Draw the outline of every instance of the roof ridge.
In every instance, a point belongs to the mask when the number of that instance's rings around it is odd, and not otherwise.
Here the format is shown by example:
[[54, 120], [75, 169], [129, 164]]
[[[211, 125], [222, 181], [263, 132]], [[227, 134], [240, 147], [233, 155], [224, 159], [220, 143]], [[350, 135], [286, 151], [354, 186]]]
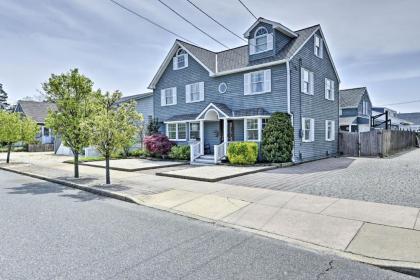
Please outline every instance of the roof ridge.
[[353, 88], [341, 89], [338, 91], [346, 91], [350, 90], [363, 89], [367, 89], [367, 87], [357, 87]]
[[312, 28], [317, 27], [321, 27], [321, 25], [320, 24], [317, 24], [304, 28], [298, 30], [294, 30], [294, 32], [297, 32]]
[[213, 51], [197, 45], [189, 43], [185, 41], [178, 39], [175, 40], [178, 41], [182, 43], [186, 43], [187, 44], [201, 49], [204, 50], [211, 52], [211, 53], [215, 54], [218, 52]]
[[216, 54], [220, 54], [221, 53], [230, 51], [236, 49], [244, 47], [246, 47], [249, 45], [245, 44], [247, 45], [242, 45], [237, 47], [226, 49], [228, 50], [218, 51], [220, 52], [215, 52]]

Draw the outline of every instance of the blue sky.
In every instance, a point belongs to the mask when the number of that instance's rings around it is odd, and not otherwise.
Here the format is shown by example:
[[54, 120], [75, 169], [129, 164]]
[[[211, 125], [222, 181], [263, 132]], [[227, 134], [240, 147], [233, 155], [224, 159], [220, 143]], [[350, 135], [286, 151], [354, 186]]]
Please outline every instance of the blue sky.
[[[95, 82], [95, 87], [105, 90], [120, 89], [126, 96], [147, 91], [147, 86], [175, 40], [174, 36], [165, 32], [119, 8], [107, 0], [1, 0], [0, 5], [0, 79], [12, 102], [22, 97], [36, 95], [41, 88], [41, 83], [47, 80], [51, 73], [61, 73], [76, 67]], [[341, 88], [367, 86], [372, 100], [376, 106], [420, 99], [420, 41], [419, 34], [420, 18], [417, 13], [420, 9], [420, 0], [324, 0], [320, 1], [306, 0], [285, 1], [273, 0], [243, 0], [257, 16], [278, 21], [294, 30], [320, 23], [342, 80]], [[123, 4], [199, 44], [204, 47], [217, 51], [224, 49], [184, 22], [156, 0], [118, 0]], [[235, 0], [192, 0], [199, 6], [240, 35], [253, 23], [253, 17]], [[233, 47], [243, 44], [240, 40], [222, 29], [196, 10], [184, 0], [164, 0], [169, 4], [228, 46]], [[401, 112], [420, 111], [420, 103], [390, 106]]]

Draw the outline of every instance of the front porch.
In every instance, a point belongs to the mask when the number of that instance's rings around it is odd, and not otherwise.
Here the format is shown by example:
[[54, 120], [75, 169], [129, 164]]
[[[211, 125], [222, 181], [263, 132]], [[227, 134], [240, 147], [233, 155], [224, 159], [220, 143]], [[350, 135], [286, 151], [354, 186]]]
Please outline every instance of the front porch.
[[210, 103], [200, 114], [194, 115], [175, 116], [171, 119], [165, 122], [166, 126], [166, 133], [170, 140], [182, 144], [188, 144], [191, 148], [191, 164], [216, 164], [221, 162], [226, 156], [229, 143], [236, 142], [251, 141], [260, 143], [262, 139], [262, 131], [267, 120], [270, 116], [268, 112], [261, 108], [248, 109], [235, 111], [230, 110], [226, 105]]

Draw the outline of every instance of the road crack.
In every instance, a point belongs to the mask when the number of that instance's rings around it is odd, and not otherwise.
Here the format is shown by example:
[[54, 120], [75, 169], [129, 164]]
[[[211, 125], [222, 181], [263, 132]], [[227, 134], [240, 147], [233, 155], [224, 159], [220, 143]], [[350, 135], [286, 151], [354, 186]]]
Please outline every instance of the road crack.
[[328, 266], [325, 270], [317, 275], [316, 279], [319, 280], [323, 278], [320, 278], [326, 275], [326, 274], [334, 268], [333, 265], [334, 260], [330, 260], [332, 261], [329, 261]]

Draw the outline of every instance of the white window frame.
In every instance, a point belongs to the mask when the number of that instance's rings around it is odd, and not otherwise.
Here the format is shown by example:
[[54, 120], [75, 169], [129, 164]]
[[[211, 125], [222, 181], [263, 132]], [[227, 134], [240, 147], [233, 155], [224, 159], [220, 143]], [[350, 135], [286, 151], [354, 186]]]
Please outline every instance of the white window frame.
[[[335, 121], [331, 120], [326, 120], [325, 123], [325, 140], [328, 141], [335, 141]], [[331, 137], [328, 137], [329, 127], [331, 127]], [[330, 125], [332, 126], [329, 126]]]
[[[178, 70], [183, 69], [187, 67], [188, 67], [188, 54], [184, 49], [180, 48], [177, 52], [175, 57], [173, 59], [173, 70]], [[184, 59], [184, 66], [180, 67], [179, 66], [179, 59], [182, 58]]]
[[[244, 95], [253, 95], [262, 94], [266, 93], [271, 92], [271, 69], [267, 69], [265, 70], [261, 70], [248, 73], [244, 74]], [[257, 92], [253, 92], [253, 85], [252, 87], [253, 81], [253, 75], [257, 75], [262, 73], [263, 75], [263, 82], [262, 91]]]
[[[251, 141], [256, 142], [261, 141], [261, 136], [260, 138], [261, 132], [261, 123], [260, 118], [248, 118], [244, 119], [244, 137], [245, 141]], [[255, 131], [257, 132], [257, 136], [256, 139], [250, 139], [248, 136], [248, 131]], [[257, 125], [257, 128], [249, 129], [248, 126], [248, 121], [256, 121]]]
[[[250, 39], [249, 40], [249, 54], [252, 55], [266, 52], [272, 50], [274, 45], [273, 42], [273, 33], [269, 33], [266, 27], [260, 26], [254, 33], [254, 37]], [[257, 40], [258, 39], [265, 37], [265, 42], [266, 48], [257, 51]], [[264, 30], [267, 32], [266, 33], [261, 35], [257, 35], [257, 34], [260, 30]], [[260, 44], [263, 45], [265, 44]]]
[[[204, 82], [199, 82], [195, 83], [186, 85], [185, 89], [186, 99], [186, 103], [192, 103], [204, 101]], [[198, 98], [197, 100], [193, 100], [192, 97], [193, 97], [193, 93], [192, 91], [194, 88], [195, 86], [197, 90], [198, 88]]]
[[362, 100], [362, 114], [364, 115], [368, 115], [368, 113], [369, 109], [368, 111], [369, 104], [368, 102], [364, 100], [363, 102]]
[[[189, 125], [189, 139], [192, 140], [196, 140], [200, 138], [200, 123], [198, 122], [190, 122]], [[192, 130], [193, 132], [192, 128], [192, 125], [198, 125], [198, 131], [197, 129], [198, 134], [197, 137], [192, 137], [191, 134]]]
[[[268, 30], [264, 27], [260, 27], [255, 31], [254, 35], [255, 41], [255, 53], [253, 54], [256, 54], [268, 51]], [[265, 44], [261, 44], [261, 45], [265, 45], [265, 49], [261, 50], [258, 50], [257, 39], [261, 39], [259, 38], [265, 38]], [[261, 30], [265, 30], [265, 33], [261, 35], [257, 35], [257, 33]]]
[[334, 101], [335, 97], [335, 83], [334, 81], [327, 78], [325, 78], [325, 99], [332, 101]]
[[[320, 36], [316, 35], [314, 35], [314, 55], [319, 58], [323, 58], [323, 40]], [[317, 41], [319, 42], [319, 46], [317, 45]]]
[[[170, 139], [168, 140], [175, 141], [186, 141], [187, 135], [188, 134], [187, 127], [187, 123], [185, 122], [179, 122], [175, 123], [166, 123], [166, 136]], [[185, 138], [179, 138], [179, 125], [185, 125]], [[169, 134], [169, 126], [171, 125], [175, 125], [175, 138], [171, 138]]]
[[[314, 73], [305, 68], [302, 67], [301, 70], [301, 93], [302, 93], [310, 95], [314, 95]], [[308, 77], [308, 81], [306, 81], [306, 76]], [[308, 85], [306, 89], [305, 87], [306, 83]], [[307, 72], [307, 76], [306, 74]]]
[[[312, 118], [302, 118], [302, 122], [301, 126], [302, 132], [302, 142], [308, 143], [309, 142], [314, 142], [315, 140], [315, 120]], [[305, 139], [307, 130], [305, 128], [306, 121], [310, 121], [309, 135], [309, 139]]]
[[[176, 105], [177, 103], [177, 89], [176, 87], [172, 87], [170, 88], [166, 88], [161, 90], [161, 106], [167, 106]], [[168, 104], [167, 101], [166, 96], [167, 92], [165, 91], [170, 90], [171, 90], [172, 98], [172, 103]]]

